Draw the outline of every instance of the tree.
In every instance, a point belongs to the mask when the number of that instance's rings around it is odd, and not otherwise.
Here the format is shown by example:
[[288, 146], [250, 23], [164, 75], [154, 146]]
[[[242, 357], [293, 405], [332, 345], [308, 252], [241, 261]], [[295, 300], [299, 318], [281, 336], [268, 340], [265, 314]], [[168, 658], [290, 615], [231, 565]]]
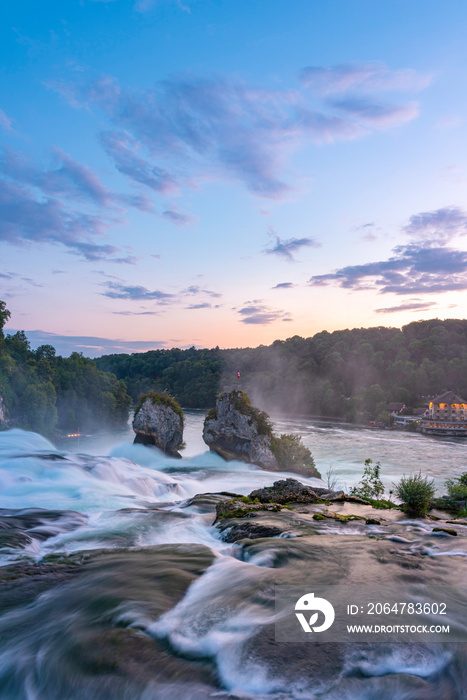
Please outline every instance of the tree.
[[0, 300], [0, 335], [2, 332], [2, 330], [5, 324], [11, 316], [10, 311], [6, 308], [6, 304], [4, 301]]
[[381, 480], [380, 477], [381, 466], [379, 462], [373, 465], [373, 461], [369, 458], [365, 460], [365, 464], [362, 479], [351, 491], [351, 495], [354, 495], [364, 499], [380, 499], [384, 492], [384, 485]]
[[16, 360], [22, 362], [26, 362], [30, 354], [30, 344], [24, 331], [17, 331], [14, 335], [7, 334], [5, 341], [8, 350], [11, 356]]
[[36, 359], [40, 359], [44, 358], [50, 361], [54, 359], [56, 355], [56, 351], [53, 346], [48, 344], [40, 345], [35, 352]]
[[292, 434], [281, 434], [280, 437], [273, 436], [271, 442], [271, 447], [280, 468], [285, 470], [300, 467], [315, 467], [315, 463], [310, 451], [302, 442], [300, 435]]

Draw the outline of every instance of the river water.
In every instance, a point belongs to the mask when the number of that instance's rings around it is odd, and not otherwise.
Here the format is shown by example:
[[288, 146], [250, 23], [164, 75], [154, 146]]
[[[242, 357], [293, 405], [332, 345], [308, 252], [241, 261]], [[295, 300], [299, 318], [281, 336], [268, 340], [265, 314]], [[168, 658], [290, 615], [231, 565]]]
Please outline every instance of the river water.
[[[383, 526], [329, 521], [319, 524], [297, 511], [273, 516], [285, 527], [282, 536], [228, 543], [214, 524], [216, 493], [223, 491], [244, 494], [291, 474], [273, 474], [239, 462], [226, 462], [206, 449], [201, 437], [203, 413], [194, 411], [187, 414], [183, 460], [170, 459], [153, 448], [131, 444], [131, 430], [73, 439], [55, 446], [39, 435], [16, 430], [0, 433], [0, 692], [1, 700], [129, 700], [225, 698], [455, 700], [467, 698], [467, 652], [464, 644], [413, 644], [313, 645], [313, 650], [274, 641], [274, 586], [343, 579], [360, 586], [371, 581], [395, 586], [409, 578], [453, 585], [466, 580], [467, 527], [459, 525], [457, 538], [437, 535], [428, 521], [411, 521], [400, 512]], [[466, 472], [466, 442], [303, 419], [275, 420], [276, 431], [301, 433], [323, 476], [332, 465], [339, 486], [350, 487], [360, 479], [365, 458], [381, 462], [383, 480], [388, 489], [404, 474], [420, 470], [434, 479], [441, 494], [445, 479]], [[319, 480], [300, 478], [304, 484], [324, 486]]]
[[[364, 461], [369, 458], [375, 462], [380, 462], [382, 467], [381, 477], [388, 491], [401, 476], [419, 471], [433, 479], [440, 495], [443, 491], [445, 479], [467, 472], [467, 439], [424, 435], [397, 430], [371, 428], [322, 420], [302, 418], [285, 419], [277, 418], [272, 421], [276, 433], [295, 433], [301, 435], [304, 443], [312, 452], [318, 469], [324, 478], [331, 466], [341, 488], [351, 487], [359, 481], [362, 474]], [[60, 446], [72, 452], [86, 451], [95, 454], [108, 454], [120, 443], [133, 441], [133, 430], [129, 427], [114, 433], [63, 441]], [[197, 456], [206, 452], [206, 446], [202, 439], [204, 411], [188, 410], [186, 414], [184, 437], [186, 444], [183, 454], [184, 458]]]

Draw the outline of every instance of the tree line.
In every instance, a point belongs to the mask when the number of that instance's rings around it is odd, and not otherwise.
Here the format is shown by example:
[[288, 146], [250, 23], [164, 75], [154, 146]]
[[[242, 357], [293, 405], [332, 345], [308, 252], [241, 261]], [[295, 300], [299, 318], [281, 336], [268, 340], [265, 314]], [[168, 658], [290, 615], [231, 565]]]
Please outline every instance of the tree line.
[[272, 413], [299, 414], [338, 418], [351, 422], [389, 419], [388, 402], [400, 402], [411, 408], [425, 405], [429, 397], [450, 389], [467, 398], [467, 320], [432, 320], [409, 323], [400, 329], [388, 327], [363, 328], [331, 332], [323, 331], [309, 338], [296, 336], [254, 348], [221, 349], [180, 349], [156, 350], [143, 353], [107, 355], [97, 359], [96, 364], [100, 369], [114, 373], [123, 382], [135, 402], [140, 394], [152, 390], [164, 390], [172, 395], [186, 408], [206, 408], [214, 405], [216, 393], [225, 385], [235, 384], [240, 370], [240, 385], [257, 405]]
[[41, 345], [36, 351], [32, 350], [26, 335], [23, 331], [5, 335], [2, 330], [10, 315], [5, 303], [0, 300], [0, 394], [6, 406], [9, 424], [50, 436], [56, 431], [72, 432], [93, 430], [103, 427], [114, 427], [124, 424], [128, 418], [131, 401], [124, 383], [111, 374], [99, 370], [94, 361], [74, 351], [67, 359], [57, 355], [52, 345]]
[[372, 420], [388, 420], [388, 402], [400, 402], [411, 408], [426, 405], [429, 397], [451, 388], [462, 397], [467, 397], [467, 320], [433, 320], [412, 322], [401, 329], [382, 327], [353, 329], [331, 332], [323, 331], [309, 338], [295, 336], [284, 341], [277, 340], [270, 346], [226, 351], [224, 379], [232, 375], [237, 367], [241, 372], [242, 383], [254, 401], [260, 405], [269, 405], [270, 409], [290, 413], [338, 417], [350, 422]]
[[214, 406], [217, 393], [226, 385], [238, 384], [250, 397], [253, 404], [273, 414], [308, 415], [336, 418], [351, 422], [374, 420], [389, 421], [388, 402], [401, 402], [410, 409], [425, 405], [430, 397], [450, 389], [467, 399], [467, 320], [430, 320], [410, 323], [400, 329], [382, 326], [330, 332], [323, 331], [308, 338], [296, 336], [254, 348], [218, 349], [176, 348], [129, 354], [111, 354], [92, 360], [75, 351], [67, 358], [57, 356], [52, 345], [43, 345], [33, 352], [23, 331], [4, 336], [2, 329], [11, 314], [0, 300], [0, 393], [14, 424], [49, 435], [55, 430], [86, 430], [117, 425], [127, 421], [130, 402], [136, 404], [140, 396], [151, 391], [166, 391], [185, 408], [209, 408]]
[[99, 369], [113, 373], [118, 379], [123, 380], [134, 403], [138, 401], [140, 395], [153, 391], [164, 391], [170, 394], [185, 408], [209, 408], [215, 404], [222, 370], [224, 352], [217, 347], [213, 349], [198, 349], [192, 347], [187, 349], [176, 348], [150, 351], [142, 353], [106, 355], [96, 359], [96, 364]]

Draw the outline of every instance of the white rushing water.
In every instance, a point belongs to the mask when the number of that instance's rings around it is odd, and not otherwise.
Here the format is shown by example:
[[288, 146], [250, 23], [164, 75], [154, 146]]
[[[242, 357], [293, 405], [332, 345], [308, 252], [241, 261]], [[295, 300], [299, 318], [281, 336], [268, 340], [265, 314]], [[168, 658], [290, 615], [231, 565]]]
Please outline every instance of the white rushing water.
[[[182, 507], [187, 500], [200, 493], [231, 492], [245, 495], [280, 478], [297, 475], [270, 473], [243, 462], [227, 462], [207, 449], [202, 440], [203, 412], [187, 412], [185, 435], [187, 444], [182, 461], [170, 458], [156, 449], [119, 441], [123, 437], [131, 439], [131, 432], [104, 435], [61, 443], [60, 450], [42, 436], [17, 430], [0, 433], [0, 507], [10, 509], [40, 508], [80, 513], [86, 522], [76, 525], [76, 516], [63, 514], [54, 524], [56, 535], [42, 543], [34, 540], [25, 551], [38, 557], [44, 552], [111, 546], [118, 532], [121, 541], [131, 546], [183, 542], [194, 542], [217, 548], [220, 543], [209, 523], [210, 517]], [[304, 442], [312, 451], [318, 468], [324, 478], [328, 468], [332, 465], [339, 486], [348, 488], [360, 479], [365, 458], [382, 462], [381, 475], [388, 491], [401, 475], [420, 470], [434, 479], [441, 494], [445, 478], [460, 475], [466, 468], [467, 445], [465, 441], [449, 439], [444, 440], [418, 435], [299, 419], [277, 420], [274, 428], [279, 432], [293, 432], [301, 434]], [[166, 528], [164, 519], [153, 515], [150, 524], [141, 509], [156, 506], [171, 511], [171, 528]], [[109, 453], [103, 456], [86, 454], [88, 447], [105, 446]], [[301, 482], [323, 486], [319, 480], [300, 478]], [[329, 523], [328, 531], [345, 532]]]
[[[242, 494], [295, 474], [266, 472], [243, 462], [227, 462], [207, 450], [201, 438], [203, 413], [187, 412], [185, 436], [187, 444], [182, 460], [171, 459], [156, 449], [132, 444], [130, 431], [71, 440], [56, 446], [39, 435], [16, 430], [0, 433], [0, 508], [4, 523], [22, 521], [28, 538], [21, 547], [5, 545], [0, 549], [0, 565], [20, 560], [39, 561], [49, 554], [65, 554], [87, 550], [131, 550], [158, 545], [204, 545], [214, 554], [214, 561], [171, 609], [155, 619], [138, 601], [127, 601], [112, 612], [114, 624], [140, 630], [153, 640], [162, 640], [184, 659], [213, 659], [221, 686], [238, 697], [315, 698], [299, 679], [292, 685], [281, 673], [245, 656], [245, 648], [254, 635], [274, 621], [274, 610], [253, 592], [269, 589], [280, 552], [273, 547], [254, 553], [242, 553], [238, 545], [226, 544], [213, 524], [213, 514], [189, 502], [195, 495], [224, 491]], [[367, 457], [382, 464], [382, 478], [388, 490], [403, 474], [419, 471], [434, 478], [440, 493], [446, 478], [460, 475], [466, 468], [467, 443], [450, 439], [441, 440], [412, 434], [374, 430], [305, 419], [276, 420], [276, 431], [299, 433], [312, 452], [323, 477], [331, 465], [341, 487], [358, 483]], [[64, 690], [67, 681], [54, 693], [44, 675], [53, 659], [47, 655], [60, 637], [63, 619], [72, 630], [76, 613], [71, 608], [60, 621], [53, 618], [54, 593], [49, 591], [36, 599], [29, 608], [20, 608], [0, 617], [0, 628], [7, 636], [15, 626], [19, 632], [0, 651], [0, 698], [45, 700], [80, 696]], [[378, 686], [380, 675], [405, 672], [421, 679], [438, 674], [451, 662], [452, 653], [426, 650], [421, 658], [393, 650], [389, 655], [348, 658], [346, 663], [354, 674], [375, 679], [370, 690], [352, 679], [343, 695], [328, 689], [322, 697], [423, 699], [410, 691]], [[467, 553], [461, 538], [454, 545], [433, 537], [432, 528], [424, 522], [401, 519], [405, 535], [388, 533], [387, 538], [405, 553], [464, 558]], [[322, 524], [323, 535], [385, 537], [384, 527], [330, 521]], [[137, 697], [188, 698], [176, 683], [172, 691], [148, 690]], [[305, 484], [324, 486], [319, 480], [297, 477]], [[16, 679], [2, 695], [2, 679]], [[88, 690], [88, 698], [101, 698], [100, 691]], [[115, 697], [134, 698], [132, 689]], [[42, 676], [34, 675], [33, 667], [41, 668]], [[198, 688], [191, 697], [204, 697]], [[55, 600], [66, 601], [66, 591]], [[58, 641], [54, 659], [60, 654]]]

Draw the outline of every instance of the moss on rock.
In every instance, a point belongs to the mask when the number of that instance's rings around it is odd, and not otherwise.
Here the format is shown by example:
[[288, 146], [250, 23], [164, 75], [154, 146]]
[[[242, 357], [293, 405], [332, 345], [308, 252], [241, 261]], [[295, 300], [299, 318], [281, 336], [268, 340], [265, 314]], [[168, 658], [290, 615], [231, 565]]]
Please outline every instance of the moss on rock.
[[134, 415], [136, 416], [148, 398], [155, 405], [159, 404], [171, 408], [181, 419], [184, 423], [184, 416], [183, 411], [179, 403], [172, 396], [165, 392], [150, 391], [150, 392], [140, 396]]

